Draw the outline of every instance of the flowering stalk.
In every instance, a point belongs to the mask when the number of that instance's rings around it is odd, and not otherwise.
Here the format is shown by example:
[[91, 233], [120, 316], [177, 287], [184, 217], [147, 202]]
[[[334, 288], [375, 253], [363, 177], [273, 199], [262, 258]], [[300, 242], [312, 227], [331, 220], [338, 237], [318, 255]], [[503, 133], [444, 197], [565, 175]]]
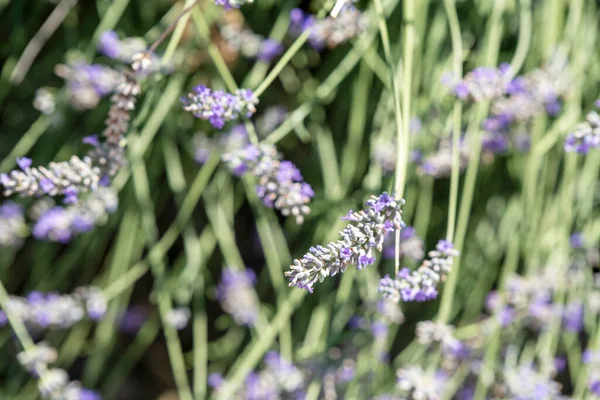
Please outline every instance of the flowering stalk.
[[356, 265], [359, 270], [372, 264], [375, 260], [373, 249], [381, 251], [386, 233], [402, 229], [403, 223], [401, 216], [401, 207], [404, 203], [404, 200], [395, 201], [391, 196], [384, 192], [379, 196], [372, 196], [372, 199], [366, 202], [367, 209], [357, 212], [349, 211], [343, 219], [356, 223], [356, 225], [349, 224], [340, 234], [343, 239], [328, 243], [327, 247], [319, 246], [310, 248], [309, 252], [300, 259], [295, 259], [289, 270], [285, 274], [290, 280], [289, 286], [293, 286], [313, 291], [313, 286], [317, 281], [321, 282], [328, 276], [333, 276], [340, 272], [344, 273], [349, 265]]
[[290, 13], [291, 27], [292, 33], [299, 34], [305, 30], [309, 30], [309, 42], [315, 49], [320, 50], [326, 47], [333, 48], [350, 40], [366, 31], [368, 24], [368, 19], [364, 14], [354, 7], [350, 5], [346, 5], [341, 10], [336, 17], [330, 16], [320, 20], [312, 15], [307, 15], [297, 8], [293, 9]]
[[15, 247], [21, 244], [21, 243], [28, 232], [23, 213], [23, 208], [15, 203], [10, 201], [8, 201], [0, 205], [0, 248], [5, 247]]
[[566, 138], [564, 144], [564, 148], [566, 152], [576, 152], [582, 154], [587, 154], [591, 148], [600, 148], [600, 116], [597, 112], [593, 111], [588, 113], [585, 121], [578, 124], [573, 132], [570, 133]]
[[99, 181], [99, 168], [93, 165], [92, 159], [86, 156], [82, 159], [73, 155], [69, 161], [59, 162], [52, 162], [47, 166], [31, 167], [32, 160], [24, 157], [16, 160], [21, 170], [16, 169], [8, 173], [0, 174], [0, 185], [4, 187], [3, 195], [8, 196], [16, 193], [24, 197], [48, 195], [53, 196], [64, 194], [69, 191], [78, 192], [82, 191], [95, 190]]
[[118, 171], [122, 167], [126, 164], [124, 149], [124, 137], [129, 128], [130, 114], [135, 108], [136, 98], [141, 91], [140, 86], [133, 74], [124, 71], [122, 76], [122, 80], [111, 99], [112, 103], [105, 124], [105, 128], [102, 134], [105, 143], [100, 143], [94, 136], [88, 138], [83, 140], [94, 147], [88, 154], [101, 171], [103, 179], [112, 178]]
[[247, 269], [243, 271], [228, 268], [223, 271], [221, 281], [217, 287], [217, 298], [221, 305], [224, 311], [231, 315], [235, 322], [241, 325], [252, 326], [257, 322], [259, 311], [259, 301], [254, 290], [254, 286], [256, 282], [256, 276], [253, 270]]
[[435, 250], [429, 252], [429, 259], [425, 260], [418, 269], [411, 272], [407, 267], [400, 270], [395, 279], [393, 279], [388, 275], [381, 279], [378, 290], [383, 293], [383, 295], [396, 301], [415, 301], [420, 302], [437, 298], [438, 292], [437, 286], [442, 282], [452, 269], [453, 258], [459, 254], [453, 247], [451, 242], [444, 240], [440, 240], [437, 245]]
[[216, 128], [221, 129], [225, 124], [225, 122], [238, 119], [241, 113], [249, 117], [256, 112], [256, 106], [259, 101], [251, 89], [238, 89], [233, 94], [225, 92], [221, 90], [214, 91], [203, 85], [198, 85], [186, 97], [181, 99], [184, 110], [190, 112], [197, 118], [207, 120]]
[[[82, 287], [75, 290], [74, 294], [64, 295], [56, 293], [49, 293], [31, 292], [26, 297], [10, 296], [6, 306], [8, 311], [19, 317], [28, 327], [45, 329], [50, 328], [69, 328], [86, 317], [96, 321], [103, 317], [107, 309], [107, 301], [99, 287]], [[8, 322], [5, 311], [0, 311], [0, 327]]]
[[223, 159], [234, 174], [240, 176], [248, 172], [258, 177], [257, 193], [267, 207], [275, 208], [285, 216], [294, 216], [298, 225], [304, 221], [304, 217], [310, 213], [310, 208], [308, 204], [315, 193], [309, 184], [303, 181], [302, 175], [296, 166], [289, 161], [281, 161], [281, 155], [273, 145], [264, 144], [259, 146], [249, 145], [244, 149], [223, 155]]
[[104, 188], [100, 187], [85, 198], [78, 201], [74, 204], [64, 207], [57, 206], [49, 209], [42, 214], [33, 228], [33, 234], [37, 239], [54, 241], [62, 243], [68, 243], [75, 235], [89, 231], [96, 225], [106, 218], [107, 214], [115, 211], [118, 204], [118, 198], [115, 192], [108, 188]]

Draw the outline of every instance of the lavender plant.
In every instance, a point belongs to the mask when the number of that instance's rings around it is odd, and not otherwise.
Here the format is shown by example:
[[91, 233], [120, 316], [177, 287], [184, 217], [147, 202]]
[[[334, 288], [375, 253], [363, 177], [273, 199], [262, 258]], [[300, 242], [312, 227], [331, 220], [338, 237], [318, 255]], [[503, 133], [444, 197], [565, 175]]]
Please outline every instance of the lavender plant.
[[[126, 0], [82, 2], [63, 0], [28, 4], [25, 12], [20, 2], [0, 2], [0, 17], [7, 16], [0, 96], [0, 348], [0, 398], [97, 399], [387, 399], [585, 399], [599, 397], [600, 231], [598, 224], [598, 114], [592, 110], [579, 125], [576, 121], [598, 103], [598, 5], [593, 1], [510, 2], [375, 0], [359, 11], [353, 1], [286, 3], [240, 0], [131, 2]], [[313, 291], [317, 283], [352, 266], [363, 271], [344, 274], [326, 290]], [[332, 223], [352, 204], [369, 197], [365, 210], [347, 213], [341, 228]], [[193, 81], [205, 82], [186, 96], [184, 87]], [[283, 216], [257, 207], [257, 199]], [[56, 88], [54, 72], [66, 81]]]

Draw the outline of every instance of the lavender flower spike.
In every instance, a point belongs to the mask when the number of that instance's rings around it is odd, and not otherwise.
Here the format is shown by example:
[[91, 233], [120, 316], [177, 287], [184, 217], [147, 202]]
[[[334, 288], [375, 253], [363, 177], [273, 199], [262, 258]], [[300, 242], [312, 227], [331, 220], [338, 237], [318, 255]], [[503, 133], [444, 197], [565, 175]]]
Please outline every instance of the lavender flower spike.
[[291, 281], [289, 285], [313, 291], [313, 286], [317, 281], [321, 282], [328, 276], [333, 276], [340, 272], [344, 272], [349, 265], [355, 264], [359, 270], [374, 262], [373, 249], [381, 251], [386, 233], [401, 229], [403, 222], [401, 216], [401, 207], [405, 200], [395, 200], [385, 192], [378, 196], [374, 196], [366, 204], [367, 208], [358, 212], [349, 212], [343, 219], [356, 223], [356, 225], [349, 224], [340, 234], [343, 238], [324, 246], [311, 247], [308, 253], [304, 255], [302, 259], [296, 259], [285, 274]]
[[73, 155], [69, 161], [57, 162], [52, 162], [46, 167], [42, 166], [38, 167], [31, 167], [31, 160], [27, 158], [23, 158], [16, 160], [21, 170], [14, 170], [7, 174], [0, 174], [0, 185], [4, 186], [4, 196], [9, 196], [15, 193], [19, 194], [23, 197], [49, 195], [53, 196], [63, 194], [68, 190], [77, 189], [78, 192], [90, 190], [94, 190], [98, 185], [100, 169], [93, 165], [92, 159], [86, 156], [82, 159]]
[[203, 85], [198, 85], [192, 92], [188, 93], [187, 97], [182, 99], [183, 106], [184, 110], [188, 111], [198, 118], [210, 121], [213, 126], [220, 129], [225, 125], [225, 122], [238, 119], [240, 114], [244, 114], [249, 117], [256, 112], [256, 106], [259, 102], [258, 99], [250, 89], [239, 89], [233, 94], [224, 92], [220, 90], [214, 91]]
[[253, 287], [255, 283], [256, 277], [254, 271], [248, 269], [244, 271], [238, 270], [231, 268], [226, 268], [222, 274], [221, 281], [217, 287], [217, 298], [221, 305], [224, 311], [231, 315], [237, 324], [251, 326], [255, 323], [258, 317], [259, 300], [257, 297]]
[[351, 5], [345, 5], [339, 12], [336, 17], [330, 16], [322, 20], [318, 20], [312, 15], [306, 15], [299, 9], [293, 9], [290, 14], [291, 24], [291, 30], [295, 33], [299, 34], [306, 29], [310, 30], [309, 42], [315, 48], [319, 50], [325, 47], [333, 48], [350, 40], [366, 31], [368, 24], [368, 18], [361, 12]]
[[68, 242], [77, 234], [86, 232], [90, 230], [97, 224], [106, 218], [107, 214], [115, 211], [118, 203], [118, 199], [115, 193], [111, 189], [100, 187], [84, 199], [73, 205], [66, 207], [54, 207], [45, 212], [38, 220], [33, 229], [33, 234], [37, 239], [44, 240], [49, 240], [64, 243]]
[[453, 258], [460, 253], [452, 247], [452, 243], [441, 239], [436, 246], [436, 250], [429, 252], [429, 259], [424, 261], [418, 269], [411, 272], [408, 268], [401, 269], [394, 280], [388, 275], [381, 279], [378, 290], [385, 296], [397, 301], [401, 299], [404, 301], [416, 301], [420, 302], [437, 298], [437, 286], [446, 276], [452, 270]]
[[281, 160], [281, 155], [274, 146], [264, 144], [259, 146], [249, 145], [244, 149], [225, 154], [223, 159], [234, 174], [239, 175], [249, 172], [258, 177], [257, 193], [267, 207], [275, 208], [285, 216], [294, 216], [298, 224], [302, 223], [305, 215], [310, 213], [309, 203], [314, 194], [310, 184], [303, 182], [303, 176], [293, 163]]
[[460, 80], [452, 85], [455, 96], [462, 100], [468, 100], [477, 102], [496, 99], [504, 95], [506, 92], [510, 76], [508, 65], [502, 65], [498, 68], [484, 67], [478, 67], [465, 75], [464, 79]]
[[600, 116], [597, 112], [593, 111], [588, 113], [585, 121], [577, 125], [574, 131], [567, 136], [564, 143], [564, 148], [566, 152], [576, 152], [582, 154], [586, 154], [591, 148], [600, 148]]
[[22, 207], [11, 201], [7, 201], [0, 205], [0, 248], [18, 246], [27, 234], [27, 228], [24, 217]]

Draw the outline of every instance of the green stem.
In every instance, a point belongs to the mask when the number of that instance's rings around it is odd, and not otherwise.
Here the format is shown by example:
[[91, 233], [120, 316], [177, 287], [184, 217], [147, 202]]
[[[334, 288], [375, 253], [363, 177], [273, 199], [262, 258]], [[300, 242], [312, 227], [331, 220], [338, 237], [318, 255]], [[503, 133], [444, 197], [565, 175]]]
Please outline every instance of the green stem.
[[[457, 100], [454, 102], [453, 113], [452, 148], [452, 162], [450, 194], [446, 240], [453, 242], [454, 237], [455, 223], [458, 198], [458, 193], [460, 165], [460, 142], [462, 111], [462, 101]], [[455, 0], [445, 0], [444, 4], [449, 24], [451, 34], [453, 54], [453, 72], [455, 77], [462, 77], [463, 50], [459, 19], [456, 11]]]
[[[481, 123], [487, 114], [489, 107], [489, 102], [479, 104], [475, 111], [475, 116], [468, 130], [470, 154], [469, 164], [467, 168], [459, 212], [454, 247], [461, 252], [467, 231], [480, 160], [481, 148], [481, 142], [479, 132]], [[502, 16], [504, 9], [504, 1], [494, 2], [487, 43], [487, 50], [485, 61], [485, 65], [496, 65], [501, 38]], [[438, 319], [442, 323], [448, 323], [451, 316], [455, 293], [459, 275], [461, 259], [459, 255], [456, 259], [445, 286], [442, 296]]]
[[516, 76], [519, 70], [520, 70], [524, 63], [531, 44], [532, 28], [532, 23], [531, 0], [520, 0], [520, 20], [519, 33], [516, 50], [510, 64], [510, 76], [512, 77]]
[[[402, 198], [405, 183], [404, 178], [406, 174], [405, 171], [407, 164], [403, 157], [405, 148], [404, 143], [405, 137], [404, 132], [403, 115], [401, 107], [400, 90], [395, 65], [392, 58], [388, 31], [382, 4], [380, 0], [375, 0], [374, 2], [380, 34], [384, 50], [386, 60], [390, 73], [390, 83], [394, 107], [394, 113], [397, 137], [396, 142], [396, 153], [395, 182], [395, 195], [398, 200]], [[400, 262], [400, 233], [398, 229], [395, 238], [395, 260], [394, 264], [396, 276], [398, 274]], [[405, 7], [413, 10], [412, 1], [407, 1]], [[404, 50], [408, 51], [412, 54], [412, 48]], [[404, 86], [405, 91], [411, 91]], [[409, 18], [405, 14], [405, 19]], [[410, 77], [408, 81], [410, 85]]]

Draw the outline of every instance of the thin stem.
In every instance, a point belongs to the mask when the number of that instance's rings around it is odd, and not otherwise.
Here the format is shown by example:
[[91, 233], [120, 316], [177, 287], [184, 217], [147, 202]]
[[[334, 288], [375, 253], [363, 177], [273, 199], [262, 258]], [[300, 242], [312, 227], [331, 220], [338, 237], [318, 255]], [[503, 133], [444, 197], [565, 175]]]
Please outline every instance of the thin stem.
[[186, 28], [190, 16], [189, 12], [198, 2], [198, 0], [186, 0], [185, 7], [180, 14], [175, 20], [152, 45], [149, 50], [151, 54], [156, 48], [167, 36], [175, 28], [172, 38], [169, 42], [162, 59], [163, 65], [168, 63], [172, 57]]
[[[450, 194], [446, 240], [453, 241], [454, 237], [455, 224], [458, 196], [460, 160], [460, 151], [459, 147], [460, 143], [461, 124], [462, 116], [462, 101], [457, 99], [454, 103], [453, 110], [452, 150], [452, 164], [450, 190]], [[444, 3], [450, 29], [453, 53], [453, 72], [456, 77], [462, 77], [463, 50], [459, 19], [456, 11], [455, 0], [445, 0]]]
[[[461, 252], [465, 240], [476, 183], [480, 160], [481, 150], [481, 141], [479, 136], [480, 124], [488, 113], [489, 102], [478, 104], [472, 122], [469, 126], [468, 132], [470, 149], [470, 158], [466, 173], [457, 224], [455, 240], [455, 247]], [[487, 43], [487, 50], [484, 62], [487, 65], [496, 65], [501, 38], [502, 18], [505, 6], [504, 1], [499, 1], [494, 3]], [[437, 319], [442, 323], [448, 323], [451, 316], [454, 299], [460, 268], [461, 257], [457, 257], [446, 282]]]
[[195, 23], [201, 38], [208, 41], [207, 50], [227, 88], [231, 92], [238, 90], [238, 86], [226, 63], [217, 47], [210, 39], [210, 28], [201, 10], [195, 8], [192, 12], [192, 17]]
[[22, 136], [15, 146], [12, 149], [8, 155], [4, 158], [0, 164], [0, 171], [6, 172], [15, 166], [16, 162], [16, 158], [21, 157], [27, 153], [35, 144], [51, 124], [51, 117], [47, 115], [42, 114], [38, 118]]
[[[397, 137], [396, 144], [396, 154], [395, 183], [395, 195], [397, 200], [401, 199], [404, 186], [404, 180], [406, 164], [403, 160], [404, 144], [403, 145], [404, 137], [403, 132], [404, 126], [402, 122], [403, 116], [400, 101], [400, 96], [395, 65], [392, 58], [388, 31], [382, 4], [380, 0], [374, 0], [380, 34], [383, 45], [385, 57], [390, 71], [391, 78], [392, 98], [393, 98]], [[400, 240], [399, 231], [397, 231], [395, 241], [395, 275], [399, 270], [400, 259], [399, 242]]]
[[78, 0], [62, 0], [55, 8], [37, 32], [30, 41], [26, 47], [14, 68], [9, 81], [14, 85], [21, 83], [29, 70], [32, 64], [44, 45], [64, 20], [70, 11], [76, 4]]
[[[254, 90], [254, 94], [259, 98], [281, 72], [308, 39], [311, 33], [309, 29], [306, 29], [293, 43], [280, 59], [271, 71], [265, 78], [261, 84]], [[328, 0], [318, 14], [317, 19], [321, 18], [326, 14], [326, 10], [330, 8], [333, 1]]]
[[510, 69], [509, 73], [511, 78], [517, 75], [518, 71], [520, 70], [524, 63], [531, 44], [532, 27], [532, 23], [531, 0], [520, 0], [520, 20], [519, 33], [516, 50], [510, 64]]

